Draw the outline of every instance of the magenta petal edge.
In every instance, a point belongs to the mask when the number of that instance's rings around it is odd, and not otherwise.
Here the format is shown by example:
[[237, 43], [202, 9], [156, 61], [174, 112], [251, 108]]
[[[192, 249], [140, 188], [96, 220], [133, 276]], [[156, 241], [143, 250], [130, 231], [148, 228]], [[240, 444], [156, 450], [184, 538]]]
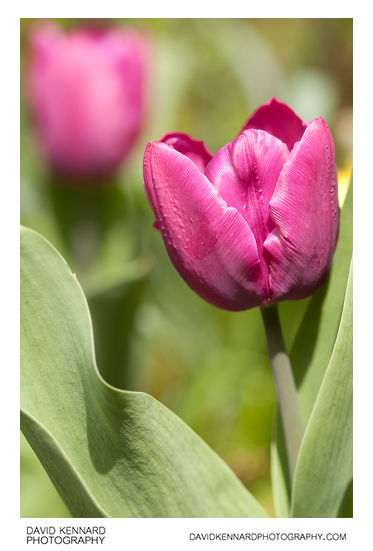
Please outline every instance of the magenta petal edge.
[[310, 295], [322, 284], [329, 272], [338, 237], [339, 213], [334, 141], [327, 124], [322, 118], [309, 122], [302, 121], [288, 106], [273, 97], [255, 112], [236, 139], [212, 155], [203, 143], [183, 133], [167, 133], [160, 141], [148, 144], [144, 157], [144, 178], [145, 188], [171, 261], [188, 285], [204, 299], [220, 308], [237, 311], [282, 301], [299, 299]]

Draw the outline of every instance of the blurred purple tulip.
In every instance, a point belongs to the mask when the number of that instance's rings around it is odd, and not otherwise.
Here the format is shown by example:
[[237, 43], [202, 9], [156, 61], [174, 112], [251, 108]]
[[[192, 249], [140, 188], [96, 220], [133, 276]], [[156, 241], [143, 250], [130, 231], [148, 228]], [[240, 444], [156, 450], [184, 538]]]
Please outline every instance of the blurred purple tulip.
[[321, 117], [305, 123], [286, 105], [275, 99], [271, 99], [256, 111], [237, 138], [212, 156], [203, 143], [181, 133], [167, 134], [158, 142], [148, 143], [144, 158], [144, 172], [145, 188], [171, 261], [189, 286], [203, 298], [214, 305], [228, 310], [239, 311], [284, 300], [300, 299], [312, 294], [324, 281], [329, 271], [338, 236], [339, 214], [334, 141], [327, 124]]
[[143, 122], [145, 97], [145, 78], [147, 59], [147, 40], [133, 31], [118, 28], [104, 29], [76, 29], [66, 33], [53, 24], [45, 24], [35, 28], [31, 36], [31, 45], [29, 75], [29, 96], [42, 146], [52, 165], [59, 171], [80, 177], [95, 176], [115, 170], [128, 154], [134, 143]]

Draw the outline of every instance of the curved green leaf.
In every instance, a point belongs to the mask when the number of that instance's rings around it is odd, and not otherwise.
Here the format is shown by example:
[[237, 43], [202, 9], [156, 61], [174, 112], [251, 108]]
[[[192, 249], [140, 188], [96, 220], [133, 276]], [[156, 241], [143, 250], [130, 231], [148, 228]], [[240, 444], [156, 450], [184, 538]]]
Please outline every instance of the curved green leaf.
[[352, 263], [350, 272], [343, 312], [336, 342], [330, 362], [318, 395], [304, 436], [298, 458], [293, 491], [291, 513], [293, 517], [336, 517], [352, 478], [352, 403], [353, 399], [352, 384]]
[[22, 433], [21, 432], [20, 445], [20, 465], [21, 469], [20, 484], [20, 518], [70, 518], [71, 516], [37, 457]]
[[338, 243], [328, 283], [319, 290], [312, 298], [303, 321], [298, 332], [290, 354], [299, 393], [300, 403], [305, 424], [308, 420], [311, 412], [333, 350], [343, 309], [352, 253], [352, 225], [353, 203], [352, 182], [351, 182], [341, 215], [340, 231]]
[[[308, 303], [290, 352], [290, 357], [298, 390], [300, 405], [305, 425], [308, 421], [334, 347], [342, 312], [352, 252], [352, 237], [353, 193], [352, 180], [342, 209], [341, 216], [339, 239], [328, 282], [314, 294]], [[271, 473], [273, 492], [277, 515], [281, 517], [289, 516], [290, 492], [290, 487], [287, 469], [287, 464], [280, 423], [274, 422], [275, 427], [271, 449]], [[286, 318], [290, 317], [292, 308], [298, 317], [300, 312], [296, 303], [288, 303], [280, 306], [280, 317], [283, 321], [282, 308], [286, 306]], [[284, 330], [286, 330], [286, 324], [282, 323]]]
[[31, 230], [23, 229], [21, 235], [21, 428], [73, 516], [92, 517], [263, 517], [267, 515], [223, 461], [180, 419], [155, 399], [143, 393], [121, 391], [107, 384], [98, 373], [95, 363], [91, 322], [85, 297], [76, 279], [61, 256], [45, 239]]

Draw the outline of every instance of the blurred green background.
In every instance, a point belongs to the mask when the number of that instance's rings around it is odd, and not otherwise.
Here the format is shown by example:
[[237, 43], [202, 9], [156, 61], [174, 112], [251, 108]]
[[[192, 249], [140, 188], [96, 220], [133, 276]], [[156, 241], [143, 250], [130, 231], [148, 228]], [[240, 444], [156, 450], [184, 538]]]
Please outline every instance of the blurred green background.
[[[146, 142], [159, 139], [164, 132], [181, 131], [203, 140], [213, 153], [235, 137], [253, 111], [273, 95], [286, 102], [304, 119], [325, 117], [334, 135], [342, 192], [348, 179], [352, 161], [352, 19], [169, 19], [93, 20], [62, 19], [58, 21], [65, 29], [88, 24], [120, 25], [139, 28], [151, 37], [152, 56], [148, 87], [148, 110], [143, 132], [131, 157], [112, 181], [102, 188], [79, 190], [57, 182], [40, 154], [27, 99], [28, 35], [36, 20], [21, 19], [21, 223], [42, 233], [64, 256], [81, 283], [88, 299], [93, 319], [98, 367], [108, 382], [123, 388], [148, 392], [166, 405], [195, 430], [229, 465], [270, 514], [275, 515], [271, 495], [269, 450], [275, 395], [259, 310], [237, 313], [221, 311], [206, 303], [190, 290], [171, 265], [159, 233], [152, 227], [154, 218], [144, 192], [142, 180], [142, 156]], [[65, 517], [69, 514], [26, 441], [21, 437], [21, 517]], [[280, 313], [285, 325], [285, 339], [290, 346], [307, 301], [281, 305]]]

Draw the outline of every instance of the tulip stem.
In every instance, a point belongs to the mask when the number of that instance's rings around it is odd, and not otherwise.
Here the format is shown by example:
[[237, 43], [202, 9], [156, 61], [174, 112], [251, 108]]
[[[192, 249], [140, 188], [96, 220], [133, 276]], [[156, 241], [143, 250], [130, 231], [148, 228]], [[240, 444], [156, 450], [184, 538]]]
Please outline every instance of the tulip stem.
[[266, 335], [268, 348], [277, 394], [279, 406], [284, 432], [288, 463], [290, 478], [292, 484], [294, 478], [296, 462], [304, 430], [297, 394], [296, 387], [289, 358], [286, 352], [278, 312], [277, 305], [272, 305], [261, 309]]

